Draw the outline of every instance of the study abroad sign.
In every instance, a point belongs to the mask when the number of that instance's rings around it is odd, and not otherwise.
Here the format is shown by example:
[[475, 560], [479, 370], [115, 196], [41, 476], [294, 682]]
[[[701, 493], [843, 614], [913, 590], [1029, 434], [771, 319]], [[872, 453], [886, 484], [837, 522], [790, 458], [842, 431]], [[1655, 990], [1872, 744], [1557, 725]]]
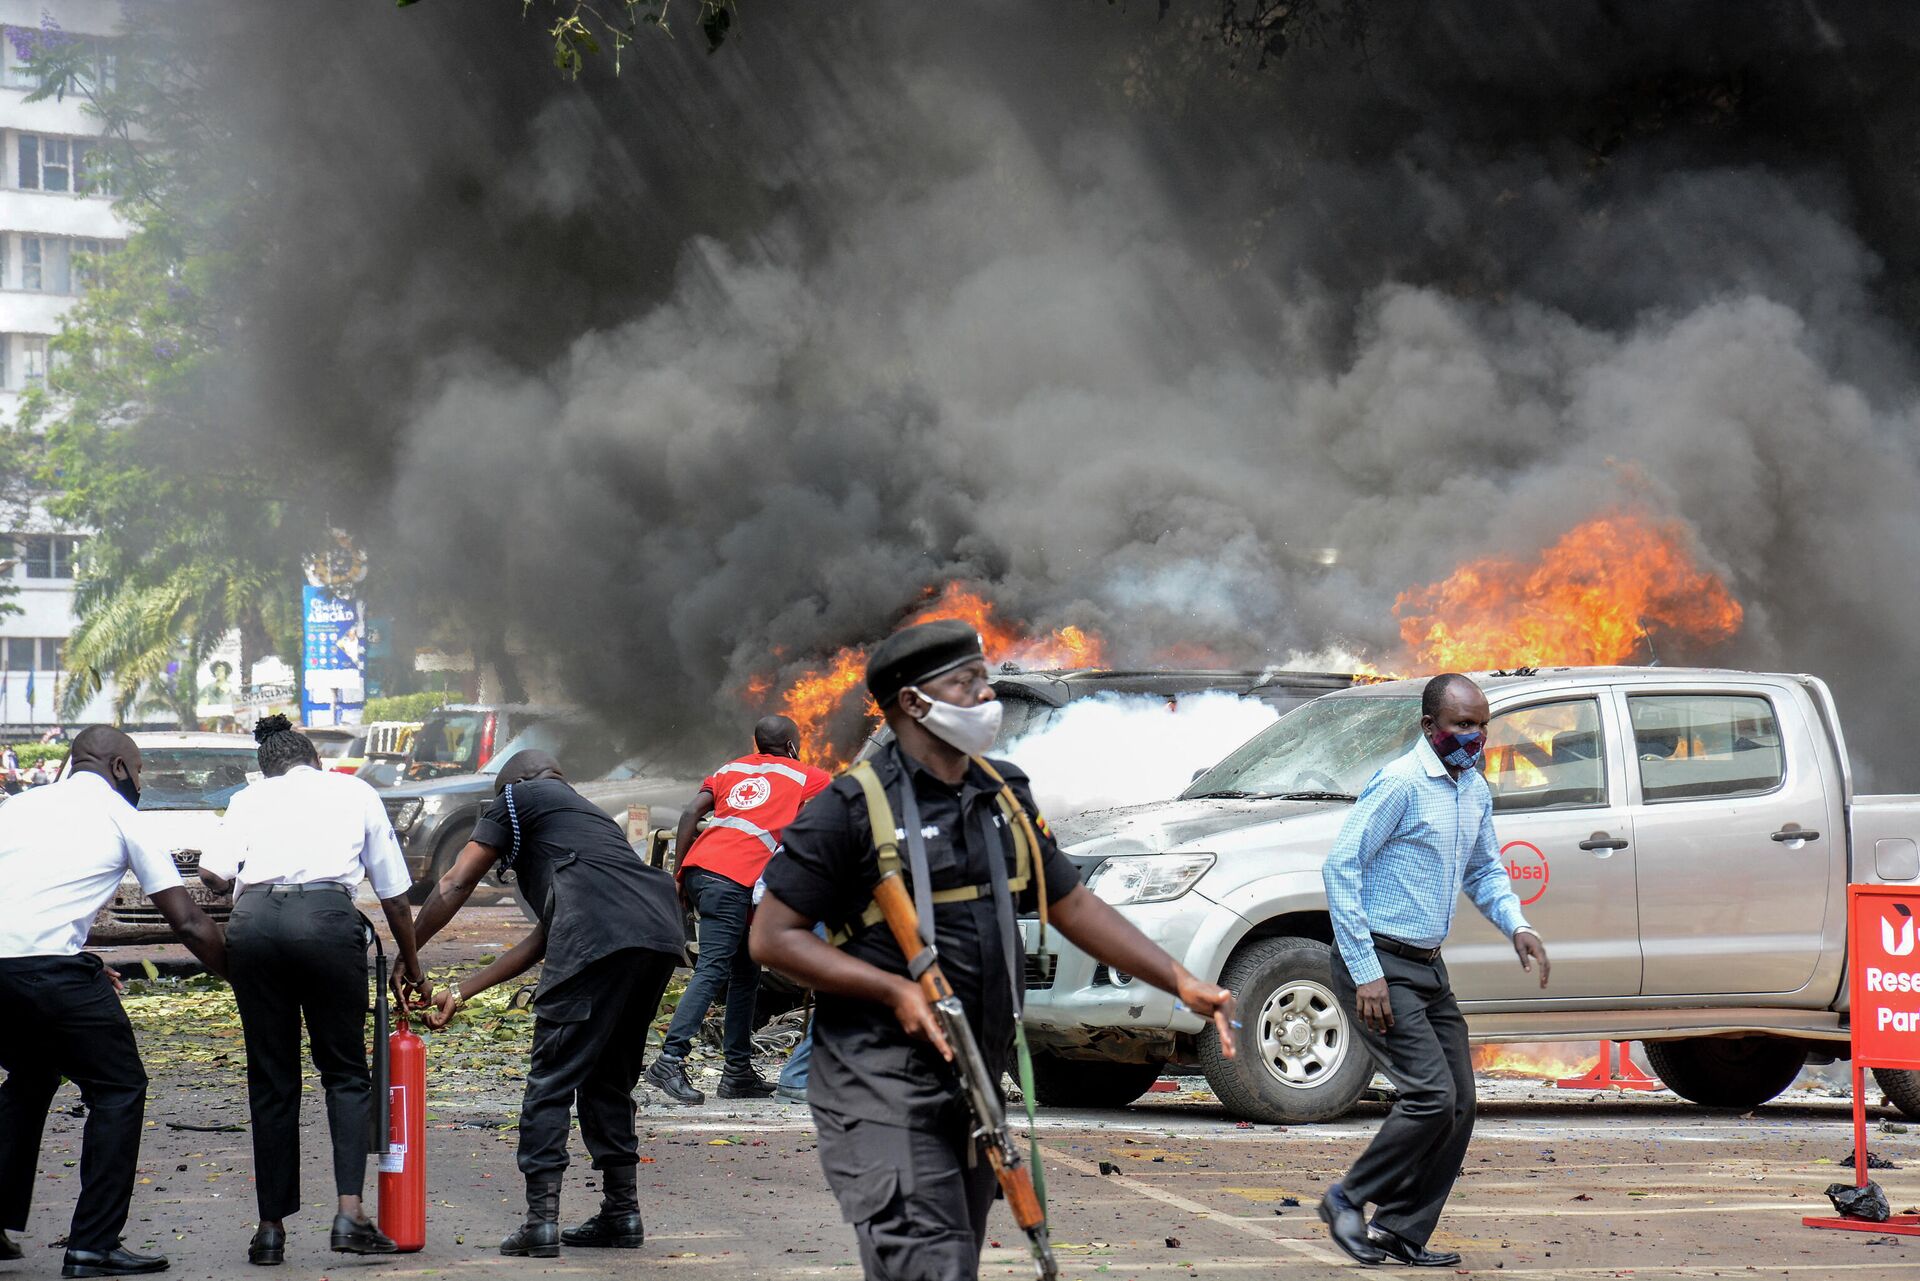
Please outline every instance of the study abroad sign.
[[1850, 1010], [1854, 1063], [1881, 1067], [1920, 1069], [1920, 950], [1915, 933], [1920, 930], [1920, 887], [1855, 884], [1848, 887]]

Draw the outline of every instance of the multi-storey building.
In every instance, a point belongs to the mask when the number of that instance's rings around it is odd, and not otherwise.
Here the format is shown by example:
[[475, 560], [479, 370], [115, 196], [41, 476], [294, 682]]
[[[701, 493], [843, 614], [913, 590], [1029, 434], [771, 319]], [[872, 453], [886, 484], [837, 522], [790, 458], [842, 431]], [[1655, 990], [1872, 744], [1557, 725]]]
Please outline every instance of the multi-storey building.
[[[22, 53], [31, 47], [14, 38], [0, 38], [0, 421], [14, 422], [23, 393], [46, 379], [50, 342], [67, 310], [86, 289], [88, 259], [125, 241], [128, 231], [89, 165], [98, 128], [77, 98], [26, 102], [37, 83]], [[16, 590], [10, 601], [20, 612], [0, 615], [0, 737], [12, 740], [59, 722], [54, 700], [62, 671], [61, 648], [75, 625], [73, 567], [82, 531], [57, 528], [39, 504], [6, 513], [0, 539], [13, 543], [10, 559], [0, 542], [0, 573]], [[67, 38], [98, 40], [110, 75], [111, 39], [119, 20], [119, 0], [0, 0], [1, 35], [57, 29]], [[110, 697], [103, 693], [83, 719], [102, 719], [110, 713]]]

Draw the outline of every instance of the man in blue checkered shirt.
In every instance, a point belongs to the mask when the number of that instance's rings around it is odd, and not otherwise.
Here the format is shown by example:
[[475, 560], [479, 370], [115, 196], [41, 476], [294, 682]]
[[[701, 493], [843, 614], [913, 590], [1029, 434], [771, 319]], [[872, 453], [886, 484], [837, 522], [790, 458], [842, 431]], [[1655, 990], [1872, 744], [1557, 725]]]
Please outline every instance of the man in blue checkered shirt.
[[[1466, 1026], [1439, 955], [1462, 892], [1513, 942], [1522, 967], [1548, 985], [1546, 948], [1525, 919], [1498, 856], [1489, 788], [1479, 771], [1490, 713], [1486, 698], [1472, 679], [1452, 673], [1434, 677], [1423, 690], [1421, 736], [1410, 751], [1378, 772], [1361, 793], [1326, 861], [1323, 875], [1336, 939], [1333, 985], [1350, 1021], [1398, 1090], [1398, 1100], [1375, 1138], [1343, 1180], [1330, 1186], [1318, 1209], [1338, 1246], [1358, 1262], [1457, 1267], [1460, 1255], [1426, 1249], [1459, 1170], [1474, 1126], [1475, 1088]], [[1369, 1202], [1377, 1207], [1370, 1225], [1363, 1214]]]

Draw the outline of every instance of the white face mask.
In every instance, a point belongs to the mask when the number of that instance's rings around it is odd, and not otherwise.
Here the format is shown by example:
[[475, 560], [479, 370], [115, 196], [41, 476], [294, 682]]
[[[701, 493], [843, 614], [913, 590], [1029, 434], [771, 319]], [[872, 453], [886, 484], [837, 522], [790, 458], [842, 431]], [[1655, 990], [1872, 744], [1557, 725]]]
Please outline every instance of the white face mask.
[[1000, 728], [1004, 709], [1001, 703], [995, 700], [969, 707], [962, 707], [933, 698], [916, 687], [908, 687], [929, 704], [920, 722], [929, 732], [968, 756], [982, 755], [993, 746]]

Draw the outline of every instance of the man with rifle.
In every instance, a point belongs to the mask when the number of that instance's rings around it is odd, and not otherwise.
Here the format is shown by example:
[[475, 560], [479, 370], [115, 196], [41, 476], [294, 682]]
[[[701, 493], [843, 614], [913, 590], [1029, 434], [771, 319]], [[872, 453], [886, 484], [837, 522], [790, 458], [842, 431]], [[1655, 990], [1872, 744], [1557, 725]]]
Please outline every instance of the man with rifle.
[[[1030, 911], [1096, 959], [1177, 995], [1231, 1054], [1232, 994], [1192, 975], [1082, 885], [1037, 812], [1021, 770], [986, 758], [1001, 720], [980, 639], [964, 622], [944, 621], [909, 627], [882, 641], [868, 661], [867, 687], [894, 734], [894, 742], [817, 796], [785, 830], [783, 847], [764, 871], [766, 893], [750, 931], [753, 958], [817, 990], [810, 1092], [824, 1173], [856, 1233], [866, 1276], [874, 1281], [957, 1281], [975, 1277], [996, 1181], [1034, 1249], [1037, 1276], [1055, 1276], [1032, 1170], [1007, 1134], [998, 1083], [1013, 1059], [1025, 979], [1016, 914]], [[811, 932], [818, 921], [835, 931], [828, 942]]]

